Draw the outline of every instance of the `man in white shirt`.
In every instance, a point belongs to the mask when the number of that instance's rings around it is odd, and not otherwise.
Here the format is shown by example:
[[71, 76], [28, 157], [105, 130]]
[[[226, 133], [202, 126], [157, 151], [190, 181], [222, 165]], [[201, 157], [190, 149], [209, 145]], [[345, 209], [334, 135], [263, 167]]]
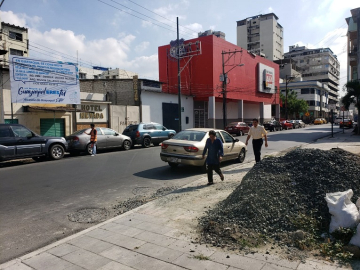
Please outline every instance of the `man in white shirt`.
[[265, 140], [265, 147], [268, 147], [267, 138], [266, 132], [263, 126], [259, 126], [258, 123], [258, 119], [253, 119], [253, 125], [250, 129], [246, 140], [246, 145], [248, 145], [248, 141], [252, 135], [253, 140], [252, 141], [253, 149], [256, 163], [260, 162], [261, 156], [261, 149], [263, 142], [263, 136]]

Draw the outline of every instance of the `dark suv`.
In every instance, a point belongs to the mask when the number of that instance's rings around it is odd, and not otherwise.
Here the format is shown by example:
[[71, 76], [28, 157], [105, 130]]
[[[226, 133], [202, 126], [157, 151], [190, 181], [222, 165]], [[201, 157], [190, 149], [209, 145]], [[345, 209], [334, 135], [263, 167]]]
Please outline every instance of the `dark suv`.
[[165, 140], [172, 138], [176, 133], [176, 131], [168, 129], [160, 124], [151, 122], [152, 123], [142, 123], [133, 125], [129, 125], [123, 132], [123, 135], [129, 136], [132, 140], [132, 147], [136, 144], [140, 144], [144, 147], [150, 147], [151, 143], [152, 143], [156, 146]]
[[64, 156], [64, 154], [68, 147], [68, 145], [64, 137], [45, 137], [36, 134], [22, 125], [18, 124], [0, 124], [0, 161], [23, 158], [32, 158], [37, 160], [48, 157], [55, 160], [60, 159]]

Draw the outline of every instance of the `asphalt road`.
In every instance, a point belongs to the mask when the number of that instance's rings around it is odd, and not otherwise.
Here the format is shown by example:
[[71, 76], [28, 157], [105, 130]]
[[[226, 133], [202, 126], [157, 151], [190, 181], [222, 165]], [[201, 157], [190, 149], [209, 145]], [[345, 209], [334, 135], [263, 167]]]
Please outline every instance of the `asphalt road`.
[[[111, 210], [113, 205], [144, 192], [151, 193], [162, 187], [182, 186], [202, 176], [201, 172], [196, 168], [181, 166], [175, 171], [170, 169], [170, 167], [159, 159], [160, 147], [152, 147], [147, 149], [138, 148], [127, 151], [117, 151], [100, 153], [95, 157], [88, 156], [68, 157], [58, 161], [50, 161], [38, 163], [18, 163], [0, 168], [0, 263], [7, 261], [91, 226], [94, 224], [70, 222], [67, 215], [83, 208], [104, 208]], [[269, 133], [269, 148], [263, 147], [262, 156], [313, 141], [320, 138], [331, 134], [331, 124], [317, 126], [312, 126], [302, 129], [274, 132]], [[255, 159], [250, 141], [245, 163]], [[223, 169], [238, 165], [232, 162], [224, 164]], [[236, 137], [245, 142], [246, 136]], [[340, 130], [334, 126], [334, 131]], [[113, 216], [110, 211], [109, 219]]]

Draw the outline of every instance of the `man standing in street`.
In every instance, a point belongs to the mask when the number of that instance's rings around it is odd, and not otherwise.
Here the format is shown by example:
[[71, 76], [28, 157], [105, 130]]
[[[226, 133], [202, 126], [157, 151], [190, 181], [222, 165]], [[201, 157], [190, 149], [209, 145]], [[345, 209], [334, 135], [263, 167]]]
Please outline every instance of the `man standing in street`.
[[208, 180], [208, 184], [206, 185], [212, 185], [213, 183], [213, 169], [219, 175], [222, 181], [224, 180], [224, 177], [221, 171], [220, 167], [220, 163], [224, 154], [223, 149], [223, 145], [220, 139], [216, 138], [216, 134], [214, 130], [210, 130], [209, 133], [209, 138], [207, 139], [205, 147], [202, 156], [203, 160], [205, 157], [206, 152], [208, 151], [207, 160], [206, 158], [206, 163], [208, 167], [207, 172]]
[[92, 122], [92, 124], [90, 124], [91, 129], [90, 133], [86, 133], [85, 131], [86, 134], [91, 136], [90, 139], [90, 141], [92, 149], [92, 155], [90, 156], [95, 156], [96, 154], [96, 150], [97, 134], [97, 129], [96, 131], [95, 126]]
[[256, 163], [260, 162], [261, 156], [261, 150], [263, 143], [263, 136], [265, 140], [265, 147], [268, 147], [267, 138], [266, 132], [263, 126], [259, 126], [258, 123], [258, 119], [253, 119], [253, 125], [250, 129], [246, 140], [246, 145], [248, 145], [248, 141], [252, 135], [253, 140], [252, 141], [253, 149]]

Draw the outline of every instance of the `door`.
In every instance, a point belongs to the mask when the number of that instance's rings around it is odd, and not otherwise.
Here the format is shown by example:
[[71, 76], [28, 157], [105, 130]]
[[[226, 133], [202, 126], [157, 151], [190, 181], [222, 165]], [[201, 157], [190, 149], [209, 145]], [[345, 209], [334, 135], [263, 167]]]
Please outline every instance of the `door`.
[[37, 136], [34, 134], [28, 129], [23, 126], [19, 125], [13, 125], [12, 124], [11, 129], [15, 137], [16, 143], [16, 156], [18, 157], [36, 155], [42, 153], [42, 148], [46, 146], [45, 145], [46, 139], [42, 137]]
[[236, 159], [240, 151], [240, 149], [236, 146], [234, 138], [231, 135], [224, 131], [220, 131], [224, 139], [224, 155], [226, 156], [226, 160]]
[[14, 136], [11, 130], [10, 131], [10, 126], [4, 125], [6, 126], [0, 126], [0, 160], [5, 159], [9, 159], [13, 157], [15, 157], [16, 141]]
[[106, 147], [108, 148], [121, 147], [123, 141], [121, 136], [119, 136], [119, 134], [113, 130], [108, 128], [102, 128], [103, 132], [104, 132], [104, 136], [106, 139]]
[[178, 104], [168, 103], [162, 103], [163, 124], [163, 125], [169, 129], [172, 129], [176, 131], [177, 132], [179, 132], [179, 121]]
[[205, 110], [203, 109], [195, 109], [194, 112], [194, 118], [195, 128], [205, 128], [206, 124], [205, 126]]
[[165, 140], [168, 139], [168, 132], [163, 130], [165, 129], [164, 126], [163, 126], [159, 124], [155, 124], [156, 134], [157, 138], [157, 142], [160, 143]]
[[42, 136], [65, 137], [65, 119], [60, 118], [56, 119], [51, 118], [47, 118], [45, 119], [40, 119], [40, 132]]

